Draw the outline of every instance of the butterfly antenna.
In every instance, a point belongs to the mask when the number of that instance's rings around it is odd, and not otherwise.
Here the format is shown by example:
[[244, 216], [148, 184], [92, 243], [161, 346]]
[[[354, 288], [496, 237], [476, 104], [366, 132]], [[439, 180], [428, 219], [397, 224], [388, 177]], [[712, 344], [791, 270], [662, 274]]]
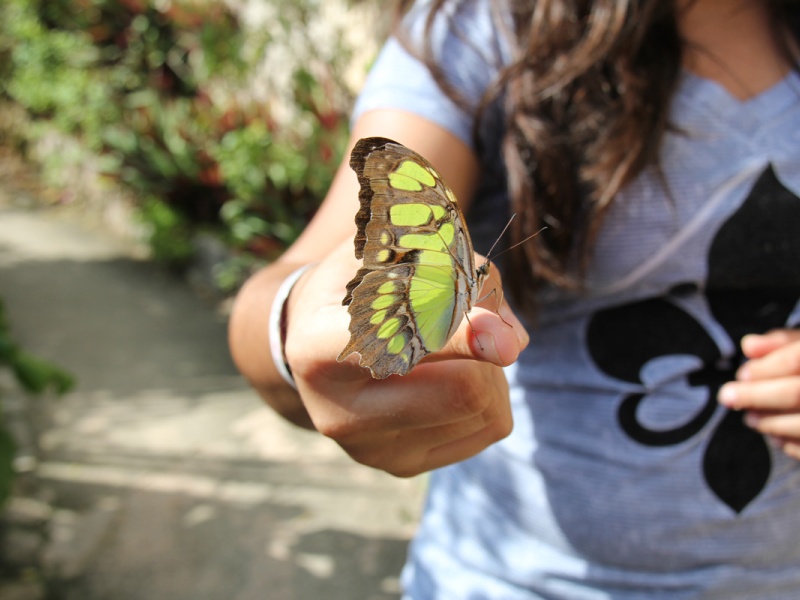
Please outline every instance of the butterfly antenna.
[[544, 226], [537, 231], [524, 239], [505, 249], [493, 257], [491, 256], [493, 251], [508, 229], [516, 216], [515, 212], [510, 218], [497, 238], [490, 248], [486, 255], [485, 262], [489, 262], [490, 258], [496, 258], [517, 247], [525, 243], [540, 233], [548, 227]]
[[516, 216], [516, 213], [513, 213], [501, 232], [496, 239], [485, 256], [485, 262], [488, 262], [494, 249], [505, 234], [507, 230]]

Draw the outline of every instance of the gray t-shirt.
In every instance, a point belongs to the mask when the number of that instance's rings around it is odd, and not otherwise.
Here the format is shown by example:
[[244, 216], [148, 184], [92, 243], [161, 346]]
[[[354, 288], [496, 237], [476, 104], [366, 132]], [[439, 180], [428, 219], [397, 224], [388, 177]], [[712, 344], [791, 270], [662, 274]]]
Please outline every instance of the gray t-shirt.
[[[546, 289], [531, 345], [508, 371], [515, 422], [513, 434], [474, 458], [432, 473], [428, 503], [403, 576], [407, 597], [421, 600], [606, 599], [661, 598], [800, 599], [800, 466], [743, 424], [742, 415], [719, 407], [715, 395], [744, 359], [738, 348], [743, 334], [800, 325], [800, 78], [795, 74], [749, 101], [739, 101], [714, 82], [685, 73], [670, 111], [675, 130], [665, 136], [662, 149], [663, 171], [670, 195], [655, 172], [645, 171], [616, 198], [598, 239], [583, 293]], [[356, 107], [356, 115], [376, 107], [409, 110], [443, 126], [471, 144], [472, 117], [445, 97], [423, 66], [391, 39], [377, 62]], [[438, 23], [432, 46], [450, 79], [467, 98], [478, 99], [508, 58], [492, 13], [500, 2], [467, 0], [455, 14], [453, 27]], [[467, 219], [479, 250], [494, 240], [508, 217], [508, 202], [497, 152], [501, 131], [496, 127], [481, 157], [487, 172]], [[412, 29], [419, 34], [423, 6], [411, 17]], [[502, 123], [501, 114], [487, 122]]]

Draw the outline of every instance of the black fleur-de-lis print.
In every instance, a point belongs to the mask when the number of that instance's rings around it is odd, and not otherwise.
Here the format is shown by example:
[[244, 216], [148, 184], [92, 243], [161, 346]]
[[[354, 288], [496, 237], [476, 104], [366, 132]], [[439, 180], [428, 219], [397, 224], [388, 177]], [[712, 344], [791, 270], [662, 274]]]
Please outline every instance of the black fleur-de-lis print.
[[[682, 444], [701, 432], [720, 408], [715, 399], [722, 384], [731, 379], [744, 358], [739, 349], [739, 341], [746, 333], [760, 333], [776, 327], [784, 327], [800, 296], [800, 237], [796, 234], [800, 220], [800, 199], [779, 181], [773, 169], [769, 166], [762, 174], [739, 209], [720, 227], [709, 249], [707, 281], [702, 291], [693, 284], [677, 286], [664, 298], [646, 300], [597, 312], [590, 321], [587, 331], [588, 349], [597, 366], [611, 377], [639, 386], [642, 391], [624, 396], [617, 411], [619, 425], [629, 438], [646, 447], [660, 447]], [[763, 437], [744, 425], [741, 413], [727, 411], [716, 423], [705, 447], [701, 466], [705, 481], [716, 496], [738, 514], [754, 500], [767, 484], [771, 468], [770, 452]], [[641, 378], [642, 369], [653, 360], [676, 355], [697, 357], [701, 366], [685, 378], [689, 386], [705, 390], [705, 400], [701, 408], [689, 413], [680, 425], [661, 429], [650, 428], [639, 420], [637, 411], [641, 404], [649, 400], [648, 390]], [[729, 338], [728, 350], [723, 352], [711, 336], [682, 306], [684, 296], [704, 293], [711, 314]]]

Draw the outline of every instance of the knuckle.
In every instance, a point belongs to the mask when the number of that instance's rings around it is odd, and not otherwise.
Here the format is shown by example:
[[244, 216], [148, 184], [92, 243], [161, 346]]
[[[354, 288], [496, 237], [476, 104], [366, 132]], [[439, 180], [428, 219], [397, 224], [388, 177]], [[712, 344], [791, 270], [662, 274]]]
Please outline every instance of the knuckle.
[[458, 382], [453, 389], [453, 408], [460, 414], [466, 416], [477, 415], [485, 412], [490, 404], [491, 400], [490, 396], [477, 390], [475, 386], [470, 384], [470, 382], [465, 379]]
[[[470, 370], [471, 376], [454, 380], [449, 392], [452, 396], [450, 409], [455, 413], [465, 418], [481, 415], [486, 425], [494, 423], [504, 429], [510, 426], [511, 418], [510, 409], [508, 405], [508, 389], [502, 370], [492, 365], [480, 363], [476, 363], [474, 368]], [[495, 373], [499, 373], [500, 381], [492, 377]], [[486, 382], [494, 382], [488, 386]]]

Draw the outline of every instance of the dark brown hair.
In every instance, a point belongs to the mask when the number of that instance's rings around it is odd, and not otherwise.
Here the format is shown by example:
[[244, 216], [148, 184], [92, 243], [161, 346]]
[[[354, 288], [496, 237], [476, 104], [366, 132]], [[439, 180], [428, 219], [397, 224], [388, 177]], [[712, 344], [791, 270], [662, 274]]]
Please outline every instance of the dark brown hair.
[[[512, 241], [520, 241], [546, 225], [545, 232], [511, 251], [507, 262], [515, 276], [509, 279], [509, 290], [523, 307], [534, 307], [537, 287], [543, 282], [576, 287], [598, 230], [615, 194], [646, 166], [658, 167], [660, 143], [667, 128], [670, 102], [679, 79], [684, 45], [677, 27], [677, 2], [673, 0], [508, 0], [491, 4], [494, 11], [511, 9], [511, 27], [506, 27], [514, 61], [504, 68], [476, 111], [476, 122], [491, 103], [502, 98], [505, 122], [502, 150], [512, 211], [516, 214]], [[797, 40], [799, 10], [785, 0], [770, 3], [775, 23], [787, 23]], [[432, 60], [428, 44], [423, 45], [420, 53], [442, 89], [462, 105], [467, 104], [449, 84], [444, 68]], [[430, 38], [430, 29], [445, 5], [452, 9], [453, 0], [432, 0], [426, 27], [426, 39]], [[791, 57], [791, 43], [785, 33], [779, 37], [784, 52]], [[413, 1], [401, 2], [401, 15]]]

